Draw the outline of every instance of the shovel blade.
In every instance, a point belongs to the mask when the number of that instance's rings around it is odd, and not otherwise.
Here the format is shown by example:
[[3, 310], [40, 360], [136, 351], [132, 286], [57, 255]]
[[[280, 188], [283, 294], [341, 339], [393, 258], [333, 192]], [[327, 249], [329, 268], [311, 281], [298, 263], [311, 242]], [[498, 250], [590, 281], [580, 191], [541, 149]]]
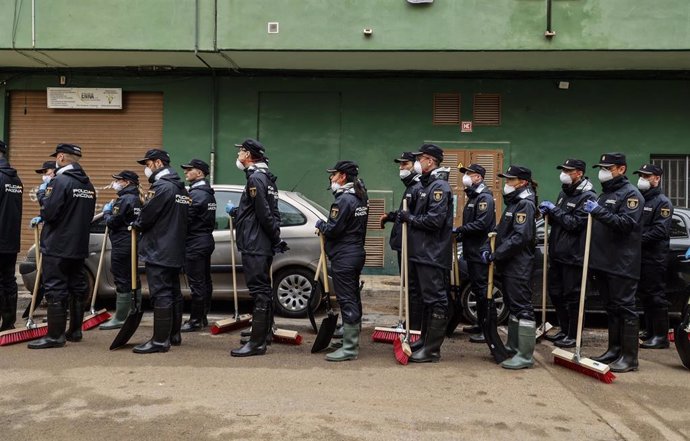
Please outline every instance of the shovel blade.
[[140, 299], [135, 292], [132, 292], [132, 306], [128, 315], [118, 333], [110, 346], [110, 350], [115, 350], [127, 344], [129, 340], [134, 334], [138, 328], [143, 316], [143, 311]]
[[487, 299], [487, 309], [486, 319], [482, 325], [482, 330], [487, 344], [496, 363], [499, 364], [512, 356], [505, 347], [497, 331], [497, 311], [493, 299]]
[[690, 369], [690, 341], [688, 338], [688, 330], [690, 327], [690, 304], [686, 305], [682, 320], [674, 332], [674, 342], [679, 356], [683, 365], [688, 369]]
[[328, 347], [337, 327], [338, 314], [334, 313], [333, 311], [329, 311], [327, 317], [323, 319], [314, 343], [311, 349], [311, 353], [316, 353], [322, 351]]

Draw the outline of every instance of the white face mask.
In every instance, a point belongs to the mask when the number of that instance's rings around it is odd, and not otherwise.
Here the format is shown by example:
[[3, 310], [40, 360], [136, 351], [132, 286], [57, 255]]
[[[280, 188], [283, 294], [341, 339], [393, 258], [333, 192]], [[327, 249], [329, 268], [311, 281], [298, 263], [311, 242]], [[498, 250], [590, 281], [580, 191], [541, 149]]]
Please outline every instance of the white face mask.
[[415, 172], [419, 174], [422, 174], [422, 167], [420, 162], [416, 160], [413, 167]]
[[115, 191], [119, 191], [123, 189], [124, 187], [122, 184], [116, 181], [114, 181], [111, 185], [111, 186]]
[[246, 168], [244, 164], [238, 159], [236, 161], [236, 166], [239, 170], [244, 171]]
[[153, 171], [148, 167], [145, 167], [144, 169], [144, 173], [147, 178], [149, 178], [153, 175]]
[[638, 189], [639, 189], [643, 191], [649, 190], [651, 188], [651, 184], [649, 180], [642, 178], [644, 177], [639, 177], [637, 185]]
[[572, 184], [572, 180], [571, 176], [563, 172], [561, 172], [559, 177], [562, 184], [564, 184], [568, 185]]
[[605, 182], [609, 181], [614, 178], [613, 177], [612, 172], [609, 170], [603, 168], [599, 170], [598, 174], [598, 178], [602, 183]]
[[43, 183], [49, 183], [51, 181], [52, 177], [47, 175], [43, 175], [42, 178]]
[[473, 184], [471, 176], [470, 176], [466, 174], [464, 176], [463, 174], [462, 182], [464, 186], [464, 187], [468, 188], [472, 186]]
[[338, 191], [341, 187], [341, 185], [337, 183], [333, 182], [330, 187], [333, 192], [334, 192]]
[[504, 185], [503, 194], [506, 195], [507, 195], [515, 191], [516, 189], [515, 187], [507, 184]]
[[412, 174], [411, 170], [405, 169], [401, 170], [400, 169], [399, 175], [401, 179], [404, 179], [408, 177]]

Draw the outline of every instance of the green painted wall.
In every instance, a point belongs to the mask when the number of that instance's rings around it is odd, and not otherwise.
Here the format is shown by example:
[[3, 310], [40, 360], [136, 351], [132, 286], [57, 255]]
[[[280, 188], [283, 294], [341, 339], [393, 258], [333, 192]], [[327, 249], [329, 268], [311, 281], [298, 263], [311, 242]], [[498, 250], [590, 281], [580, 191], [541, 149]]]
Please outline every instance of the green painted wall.
[[[553, 5], [553, 25], [558, 34], [552, 41], [545, 39], [545, 0], [439, 0], [428, 6], [412, 6], [401, 0], [199, 0], [200, 46], [201, 50], [213, 50], [214, 12], [217, 8], [218, 48], [230, 49], [394, 50], [439, 50], [642, 49], [690, 49], [690, 3], [686, 0], [660, 0], [650, 4], [649, 0], [554, 0]], [[193, 50], [195, 38], [196, 0], [41, 0], [36, 2], [36, 47], [44, 49], [78, 49]], [[27, 0], [0, 0], [0, 48], [31, 48], [31, 2]], [[280, 21], [280, 34], [267, 35], [268, 21]], [[362, 31], [366, 26], [375, 29], [373, 38], [363, 38]]]

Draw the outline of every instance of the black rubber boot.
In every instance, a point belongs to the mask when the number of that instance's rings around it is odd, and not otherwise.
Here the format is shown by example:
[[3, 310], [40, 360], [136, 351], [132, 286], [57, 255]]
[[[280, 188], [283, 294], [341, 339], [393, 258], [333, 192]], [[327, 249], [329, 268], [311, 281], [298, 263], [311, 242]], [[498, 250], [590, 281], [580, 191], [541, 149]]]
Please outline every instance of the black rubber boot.
[[651, 336], [640, 344], [640, 347], [646, 349], [664, 349], [669, 347], [668, 333], [669, 325], [669, 321], [668, 308], [655, 308], [651, 314], [650, 320], [652, 323], [652, 327], [653, 331]]
[[609, 365], [611, 372], [622, 373], [637, 370], [639, 365], [638, 360], [639, 340], [638, 342], [639, 322], [637, 318], [627, 318], [623, 320], [622, 327], [622, 336], [621, 338], [622, 348], [620, 357]]
[[420, 329], [421, 334], [419, 339], [411, 343], [410, 347], [413, 352], [420, 350], [424, 345], [424, 340], [428, 329], [428, 325], [430, 316], [429, 311], [427, 311], [427, 308], [423, 308], [423, 311]]
[[0, 331], [10, 330], [15, 328], [14, 324], [16, 320], [17, 300], [17, 294], [15, 293], [5, 297], [0, 298], [0, 302], [2, 302], [1, 316], [2, 322], [2, 326], [0, 326]]
[[154, 316], [153, 337], [145, 343], [134, 347], [133, 350], [134, 353], [142, 354], [162, 352], [167, 352], [170, 348], [170, 339], [173, 317], [173, 306], [168, 307], [154, 307]]
[[430, 316], [427, 332], [424, 338], [424, 343], [422, 348], [415, 352], [409, 357], [409, 361], [418, 363], [429, 362], [438, 362], [440, 359], [440, 349], [445, 337], [445, 332], [447, 324], [447, 318], [443, 312], [435, 311]]
[[576, 344], [577, 328], [579, 309], [579, 305], [577, 304], [575, 305], [569, 305], [567, 310], [568, 312], [568, 326], [565, 330], [567, 333], [565, 337], [559, 340], [554, 342], [554, 345], [561, 348], [573, 348]]
[[49, 302], [47, 308], [48, 328], [47, 335], [40, 339], [33, 341], [28, 344], [28, 349], [39, 349], [63, 347], [66, 341], [65, 334], [67, 319], [67, 307], [61, 302]]
[[205, 300], [202, 298], [192, 297], [190, 319], [184, 323], [184, 324], [181, 328], [181, 332], [194, 332], [200, 330], [204, 327], [203, 320], [205, 313]]
[[487, 304], [486, 299], [477, 301], [477, 325], [479, 328], [479, 332], [471, 335], [469, 339], [470, 343], [486, 343], [484, 335], [482, 326], [486, 320]]
[[554, 305], [556, 313], [559, 323], [559, 330], [556, 334], [550, 335], [544, 335], [544, 339], [554, 343], [566, 337], [568, 330], [569, 319], [567, 310], [564, 305]]
[[263, 308], [255, 307], [253, 312], [252, 325], [250, 340], [240, 348], [231, 351], [231, 356], [236, 357], [242, 357], [258, 355], [265, 355], [267, 347], [266, 342], [267, 336], [272, 325], [272, 320], [270, 316], [270, 308]]
[[608, 347], [605, 353], [597, 357], [592, 357], [592, 360], [602, 363], [608, 364], [616, 360], [620, 357], [622, 348], [621, 347], [621, 329], [622, 325], [620, 317], [609, 314], [608, 321]]
[[173, 300], [172, 309], [172, 320], [170, 338], [170, 344], [173, 346], [180, 346], [182, 342], [181, 333], [183, 310], [184, 301], [182, 297], [177, 298], [179, 299]]
[[69, 300], [70, 301], [69, 312], [70, 316], [69, 327], [66, 333], [66, 340], [72, 342], [78, 342], [82, 340], [83, 335], [82, 330], [84, 311], [83, 297], [72, 293]]
[[208, 321], [208, 314], [210, 313], [212, 292], [209, 292], [207, 296], [205, 296], [204, 301], [204, 309], [203, 313], [202, 322], [203, 326], [208, 326], [209, 322]]
[[639, 335], [639, 339], [644, 341], [650, 339], [653, 335], [652, 311], [649, 306], [645, 305], [643, 308], [644, 313], [643, 316], [643, 322], [644, 326]]

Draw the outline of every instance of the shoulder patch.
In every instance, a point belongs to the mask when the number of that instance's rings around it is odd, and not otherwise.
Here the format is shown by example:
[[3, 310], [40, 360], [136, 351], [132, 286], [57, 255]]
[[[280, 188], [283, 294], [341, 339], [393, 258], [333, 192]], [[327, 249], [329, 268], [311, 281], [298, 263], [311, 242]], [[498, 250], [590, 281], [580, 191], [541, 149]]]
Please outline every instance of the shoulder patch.
[[257, 193], [257, 188], [255, 187], [250, 187], [249, 189], [249, 193], [250, 197], [255, 198]]
[[338, 218], [339, 212], [339, 208], [336, 206], [332, 206], [331, 209], [330, 214], [330, 218], [334, 220], [335, 220]]
[[637, 198], [628, 198], [627, 201], [627, 207], [632, 210], [634, 210], [638, 208], [639, 206], [639, 199]]
[[517, 213], [515, 218], [518, 225], [519, 224], [524, 224], [526, 221], [527, 216], [526, 213]]
[[48, 186], [45, 191], [45, 195], [46, 197], [50, 195], [52, 193], [53, 189], [53, 187], [52, 186]]
[[486, 211], [488, 207], [488, 203], [486, 202], [479, 202], [478, 205], [478, 210], [481, 211]]
[[662, 207], [660, 211], [662, 217], [667, 218], [670, 216], [671, 212], [670, 208], [668, 207]]
[[435, 190], [433, 193], [433, 197], [434, 201], [438, 202], [442, 200], [443, 198], [443, 191], [441, 190]]

